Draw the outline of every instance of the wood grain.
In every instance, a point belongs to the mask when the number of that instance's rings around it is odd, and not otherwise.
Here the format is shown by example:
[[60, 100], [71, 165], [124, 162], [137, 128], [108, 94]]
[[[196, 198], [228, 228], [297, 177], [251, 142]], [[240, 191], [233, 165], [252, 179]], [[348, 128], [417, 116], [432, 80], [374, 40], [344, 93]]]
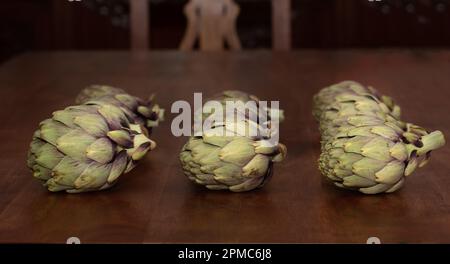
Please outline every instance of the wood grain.
[[[346, 79], [353, 79], [376, 87], [383, 93], [393, 96], [402, 107], [404, 119], [421, 125], [431, 130], [440, 129], [446, 136], [450, 135], [449, 103], [450, 93], [450, 51], [440, 50], [376, 50], [320, 51], [311, 50], [294, 52], [183, 53], [173, 52], [130, 53], [126, 52], [81, 52], [31, 53], [20, 56], [0, 66], [0, 97], [2, 101], [0, 136], [0, 242], [49, 242], [64, 243], [68, 237], [77, 236], [83, 243], [94, 242], [344, 242], [365, 243], [368, 237], [377, 236], [384, 243], [411, 243], [450, 242], [450, 144], [434, 153], [430, 163], [409, 177], [404, 188], [395, 194], [371, 196], [336, 189], [319, 174], [316, 163], [319, 153], [319, 137], [316, 124], [311, 115], [311, 97], [322, 87]], [[175, 100], [193, 100], [193, 92], [202, 92], [207, 96], [225, 89], [240, 89], [257, 95], [265, 100], [279, 100], [287, 118], [281, 127], [281, 141], [288, 146], [288, 157], [282, 164], [276, 164], [274, 178], [262, 189], [246, 193], [213, 192], [194, 185], [183, 175], [178, 162], [178, 153], [187, 138], [175, 138], [170, 132], [171, 114], [152, 136], [159, 146], [134, 170], [121, 178], [113, 189], [101, 192], [73, 195], [49, 192], [33, 179], [25, 164], [27, 150], [31, 137], [39, 122], [49, 116], [51, 112], [71, 104], [80, 89], [92, 83], [109, 84], [127, 89], [130, 93], [140, 96], [156, 93], [160, 104], [168, 110]]]

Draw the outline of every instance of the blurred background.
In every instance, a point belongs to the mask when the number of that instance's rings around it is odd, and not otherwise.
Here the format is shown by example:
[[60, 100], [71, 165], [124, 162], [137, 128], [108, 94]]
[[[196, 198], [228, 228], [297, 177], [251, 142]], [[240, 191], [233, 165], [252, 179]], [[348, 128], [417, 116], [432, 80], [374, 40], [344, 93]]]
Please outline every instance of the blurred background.
[[[271, 49], [275, 47], [283, 50], [308, 48], [323, 49], [399, 47], [413, 47], [440, 48], [450, 46], [450, 0], [384, 0], [380, 1], [360, 0], [234, 0], [241, 11], [236, 20], [235, 29], [242, 49]], [[178, 49], [186, 31], [188, 20], [183, 11], [187, 0], [10, 0], [2, 0], [0, 4], [0, 63], [18, 54], [29, 51], [52, 50], [127, 50], [133, 47], [155, 50]], [[133, 11], [133, 1], [139, 2]], [[198, 47], [197, 42], [193, 48]]]

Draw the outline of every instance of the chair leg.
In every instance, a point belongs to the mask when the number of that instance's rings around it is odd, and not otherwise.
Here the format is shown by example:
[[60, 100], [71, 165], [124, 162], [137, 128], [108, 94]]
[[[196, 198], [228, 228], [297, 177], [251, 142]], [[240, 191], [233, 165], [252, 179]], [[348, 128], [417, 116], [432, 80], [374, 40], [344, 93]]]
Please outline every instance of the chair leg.
[[149, 49], [149, 26], [150, 22], [149, 17], [149, 0], [130, 0], [130, 15], [131, 49], [134, 50], [145, 50]]
[[291, 50], [291, 0], [272, 0], [272, 34], [273, 50]]

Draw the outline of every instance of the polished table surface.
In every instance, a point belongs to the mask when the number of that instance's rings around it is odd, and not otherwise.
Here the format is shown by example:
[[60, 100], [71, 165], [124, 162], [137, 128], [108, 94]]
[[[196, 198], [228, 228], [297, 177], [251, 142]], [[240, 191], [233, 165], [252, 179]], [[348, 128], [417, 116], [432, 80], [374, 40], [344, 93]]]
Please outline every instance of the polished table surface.
[[[432, 130], [439, 129], [450, 138], [450, 50], [365, 50], [325, 51], [309, 50], [293, 52], [250, 51], [231, 53], [192, 53], [166, 52], [135, 53], [123, 52], [69, 52], [24, 54], [0, 66], [0, 93], [1, 103], [0, 122], [0, 242], [44, 242], [65, 243], [68, 237], [78, 237], [82, 243], [100, 242], [314, 242], [365, 243], [369, 237], [379, 237], [382, 243], [411, 243], [450, 242], [450, 144], [432, 154], [431, 162], [408, 178], [404, 188], [393, 194], [370, 196], [337, 189], [320, 175], [316, 162], [320, 153], [317, 126], [311, 114], [312, 97], [320, 88], [349, 78], [375, 87], [382, 93], [393, 96], [402, 109], [404, 119]], [[226, 89], [240, 89], [257, 95], [264, 100], [279, 100], [286, 113], [286, 120], [281, 126], [281, 141], [288, 146], [288, 158], [276, 166], [273, 178], [264, 188], [245, 193], [213, 192], [192, 184], [183, 174], [178, 161], [178, 153], [187, 138], [171, 136], [170, 125], [174, 115], [170, 114], [151, 137], [159, 144], [132, 172], [121, 177], [117, 185], [110, 190], [83, 194], [50, 193], [35, 180], [26, 166], [26, 155], [31, 137], [39, 122], [50, 116], [53, 111], [72, 104], [79, 90], [90, 84], [107, 84], [123, 88], [131, 93], [143, 97], [156, 92], [158, 102], [168, 111], [175, 100], [193, 101], [193, 92], [203, 92], [205, 97]]]

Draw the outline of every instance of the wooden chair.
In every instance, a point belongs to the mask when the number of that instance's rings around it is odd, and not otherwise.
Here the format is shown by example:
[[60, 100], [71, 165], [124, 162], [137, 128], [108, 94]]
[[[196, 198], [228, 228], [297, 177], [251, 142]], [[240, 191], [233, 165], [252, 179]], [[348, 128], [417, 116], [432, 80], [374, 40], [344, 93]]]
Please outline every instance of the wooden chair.
[[236, 30], [236, 20], [240, 10], [239, 6], [232, 0], [190, 0], [186, 5], [184, 11], [188, 21], [187, 28], [179, 49], [185, 51], [193, 49], [196, 40], [198, 37], [200, 50], [209, 51], [224, 50], [224, 43], [226, 42], [231, 50], [241, 50], [241, 45]]
[[[188, 24], [186, 32], [180, 46], [180, 50], [191, 50], [197, 37], [199, 37], [200, 50], [224, 50], [224, 40], [232, 50], [239, 50], [241, 47], [239, 39], [236, 32], [236, 19], [239, 13], [239, 6], [232, 0], [191, 0], [185, 7], [185, 13], [188, 18]], [[272, 28], [273, 50], [290, 50], [291, 46], [291, 20], [290, 16], [291, 6], [291, 0], [272, 0]], [[149, 5], [148, 0], [130, 0], [131, 50], [145, 50], [149, 48]]]

